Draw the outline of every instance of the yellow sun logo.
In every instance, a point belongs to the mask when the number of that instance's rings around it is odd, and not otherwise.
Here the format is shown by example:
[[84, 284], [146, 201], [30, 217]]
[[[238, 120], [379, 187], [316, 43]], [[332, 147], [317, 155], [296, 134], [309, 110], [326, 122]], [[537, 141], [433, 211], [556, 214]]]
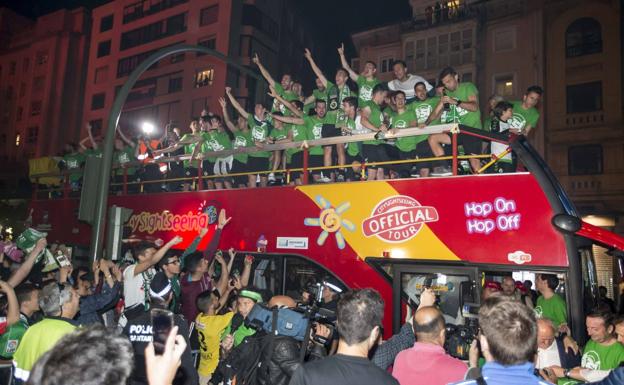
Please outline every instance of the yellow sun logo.
[[341, 217], [341, 214], [348, 210], [350, 207], [350, 202], [344, 202], [334, 208], [330, 202], [320, 195], [316, 195], [315, 200], [321, 207], [321, 211], [318, 218], [305, 218], [304, 223], [307, 226], [312, 226], [321, 227], [322, 231], [317, 239], [317, 245], [323, 246], [330, 233], [335, 233], [336, 243], [339, 249], [344, 249], [346, 244], [341, 229], [344, 228], [352, 232], [355, 230], [355, 225], [348, 220]]

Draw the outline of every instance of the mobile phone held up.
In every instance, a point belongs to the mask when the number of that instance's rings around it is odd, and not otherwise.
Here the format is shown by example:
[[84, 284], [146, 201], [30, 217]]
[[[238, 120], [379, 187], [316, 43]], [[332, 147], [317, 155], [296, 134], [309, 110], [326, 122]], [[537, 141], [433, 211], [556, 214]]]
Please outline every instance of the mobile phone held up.
[[173, 313], [167, 310], [161, 309], [151, 309], [150, 311], [152, 330], [153, 342], [155, 354], [160, 355], [164, 353], [166, 342], [173, 326]]

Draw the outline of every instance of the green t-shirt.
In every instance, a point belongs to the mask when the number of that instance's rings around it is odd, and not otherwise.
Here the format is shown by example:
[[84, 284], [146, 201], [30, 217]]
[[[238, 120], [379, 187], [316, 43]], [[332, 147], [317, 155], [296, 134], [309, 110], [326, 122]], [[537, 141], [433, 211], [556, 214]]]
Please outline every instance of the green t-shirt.
[[[196, 146], [198, 145], [198, 142], [194, 143], [184, 145], [184, 151], [185, 155], [192, 155]], [[186, 134], [182, 136], [181, 141], [188, 140], [196, 138], [196, 135], [198, 135], [203, 138], [201, 134]], [[185, 168], [191, 167], [191, 161], [185, 159], [184, 164]], [[200, 161], [194, 161], [193, 167], [198, 167], [198, 162]]]
[[287, 128], [285, 124], [281, 129], [275, 128], [274, 126], [269, 135], [269, 137], [273, 139], [274, 143], [288, 138], [288, 133], [289, 129]]
[[[115, 152], [114, 157], [114, 162], [119, 164], [119, 167], [124, 165], [131, 162], [136, 161], [135, 153], [135, 149], [131, 146], [126, 146], [123, 150]], [[126, 169], [128, 175], [133, 175], [137, 172], [135, 167], [129, 167]], [[122, 175], [125, 173], [122, 167], [116, 169], [116, 175]]]
[[[301, 142], [308, 139], [307, 133], [307, 129], [305, 125], [298, 125], [292, 124], [289, 129], [292, 133], [293, 142]], [[294, 148], [290, 148], [286, 150], [288, 157], [302, 150], [298, 147]]]
[[[416, 114], [417, 120], [419, 124], [426, 122], [430, 115], [435, 109], [439, 102], [440, 98], [438, 97], [432, 97], [422, 101], [416, 99], [407, 105], [407, 108], [411, 110]], [[432, 125], [440, 124], [440, 120], [439, 118], [429, 123]]]
[[[276, 82], [274, 87], [278, 95], [279, 95], [283, 98], [288, 101], [299, 100], [298, 96], [292, 91], [285, 91], [280, 83]], [[274, 99], [271, 111], [272, 112], [280, 111], [285, 116], [290, 116], [292, 112], [276, 99]]]
[[536, 316], [549, 319], [553, 322], [556, 328], [558, 328], [560, 324], [567, 324], [567, 308], [565, 300], [560, 295], [556, 294], [547, 300], [542, 296], [538, 297], [535, 309]]
[[[232, 142], [232, 148], [235, 149], [247, 147], [253, 145], [251, 138], [251, 134], [249, 131], [245, 132], [238, 130], [240, 131], [233, 131], [234, 139]], [[235, 154], [234, 159], [242, 163], [247, 163], [248, 159], [248, 154], [244, 153], [242, 154]]]
[[[345, 127], [351, 130], [355, 130], [356, 128], [355, 120], [350, 118], [346, 115], [341, 115], [340, 120], [336, 124], [337, 127]], [[360, 151], [358, 142], [347, 143], [347, 154], [353, 157], [358, 156]]]
[[522, 108], [522, 101], [515, 101], [510, 103], [513, 105], [513, 115], [508, 121], [510, 129], [514, 129], [523, 130], [528, 124], [532, 127], [536, 127], [539, 119], [539, 113], [537, 109], [533, 107], [526, 110]]
[[245, 337], [253, 335], [256, 333], [256, 329], [246, 327], [243, 323], [232, 333], [231, 330], [231, 323], [224, 331], [222, 335], [222, 339], [229, 334], [232, 334], [234, 338], [234, 347], [238, 346], [242, 342]]
[[489, 115], [488, 115], [484, 118], [483, 123], [483, 130], [486, 131], [492, 131], [492, 117]]
[[[481, 118], [479, 109], [473, 112], [465, 109], [460, 106], [459, 107], [451, 103], [449, 110], [443, 110], [440, 118], [442, 123], [458, 123], [473, 128], [481, 129], [482, 127]], [[457, 90], [453, 91], [445, 91], [447, 96], [454, 98], [460, 101], [466, 102], [470, 96], [476, 96], [478, 100], [478, 91], [475, 85], [469, 82], [459, 83]]]
[[85, 156], [102, 157], [102, 150], [98, 148], [99, 149], [88, 148], [90, 149], [85, 150], [84, 153]]
[[[204, 141], [202, 144], [202, 152], [215, 151], [222, 151], [227, 150], [232, 148], [231, 142], [229, 136], [225, 132], [221, 132], [213, 130], [202, 134]], [[215, 162], [218, 157], [209, 157], [206, 159], [210, 162]]]
[[72, 172], [75, 171], [80, 170], [82, 166], [85, 161], [85, 156], [77, 151], [76, 153], [66, 154], [63, 158], [66, 168], [70, 173], [69, 177], [70, 181], [74, 182], [79, 180], [82, 176], [82, 172]]
[[341, 112], [344, 113], [342, 105], [343, 101], [346, 97], [357, 96], [357, 94], [350, 89], [346, 83], [340, 88], [335, 84], [328, 80], [327, 85], [327, 123], [335, 124]]
[[0, 358], [5, 359], [11, 359], [16, 351], [22, 338], [29, 326], [28, 321], [24, 315], [20, 314], [20, 320], [16, 323], [12, 325], [7, 328], [4, 334], [0, 335]]
[[[320, 118], [317, 116], [304, 116], [303, 118], [307, 133], [307, 139], [311, 140], [322, 139], [322, 127], [326, 122], [328, 118], [327, 116]], [[309, 155], [323, 155], [323, 148], [320, 146], [312, 146], [309, 150]]]
[[[363, 110], [366, 106], [370, 109], [370, 113], [369, 120], [376, 128], [380, 127], [384, 121], [384, 116], [380, 108], [376, 103], [370, 101], [364, 103], [361, 107]], [[377, 145], [383, 142], [380, 140], [370, 140], [361, 142], [364, 144], [371, 145]]]
[[[390, 115], [390, 128], [396, 128], [400, 129], [410, 127], [412, 123], [417, 121], [417, 117], [413, 110], [407, 109], [402, 113], [396, 112]], [[416, 149], [416, 145], [421, 142], [427, 139], [427, 135], [419, 135], [417, 136], [405, 137], [401, 137], [396, 139], [396, 145], [399, 150], [406, 152], [412, 151]]]
[[365, 102], [372, 100], [372, 94], [373, 88], [381, 82], [376, 78], [370, 79], [372, 80], [368, 80], [361, 75], [359, 75], [356, 82], [358, 86], [358, 92], [359, 104], [361, 105]]
[[[316, 101], [317, 100], [323, 100], [327, 101], [327, 97], [328, 93], [327, 92], [329, 87], [328, 88], [327, 86], [324, 90], [314, 89], [313, 91], [313, 95]], [[314, 103], [310, 103], [310, 105], [314, 106]], [[330, 83], [328, 80], [328, 86], [329, 86]]]
[[583, 368], [597, 370], [607, 370], [616, 368], [620, 366], [620, 364], [624, 362], [624, 345], [618, 342], [608, 346], [604, 346], [590, 339], [585, 346], [583, 353], [581, 365]]
[[[248, 125], [250, 129], [250, 136], [252, 140], [252, 145], [256, 142], [266, 143], [267, 138], [269, 134], [271, 127], [269, 123], [266, 120], [262, 121], [258, 121], [253, 114], [248, 114]], [[250, 157], [259, 157], [266, 158], [270, 157], [270, 152], [266, 151], [257, 151], [249, 154]]]

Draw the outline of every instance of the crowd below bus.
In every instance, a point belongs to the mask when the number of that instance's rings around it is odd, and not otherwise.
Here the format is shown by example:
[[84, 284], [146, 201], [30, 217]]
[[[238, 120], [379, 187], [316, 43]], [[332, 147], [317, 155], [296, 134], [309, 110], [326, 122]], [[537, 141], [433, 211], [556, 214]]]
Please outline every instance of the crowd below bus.
[[88, 267], [80, 265], [63, 244], [50, 244], [42, 236], [20, 251], [9, 238], [3, 240], [0, 256], [0, 373], [3, 383], [42, 385], [205, 384], [339, 385], [396, 384], [558, 384], [586, 383], [605, 385], [620, 384], [624, 381], [624, 318], [620, 309], [603, 292], [585, 319], [588, 341], [582, 346], [572, 338], [560, 280], [555, 274], [537, 274], [534, 281], [518, 282], [510, 275], [483, 281], [478, 312], [478, 331], [468, 343], [467, 361], [455, 358], [447, 347], [450, 332], [445, 306], [435, 288], [422, 288], [418, 304], [407, 304], [405, 322], [397, 334], [384, 341], [382, 328], [385, 303], [375, 288], [348, 289], [332, 276], [314, 276], [303, 282], [291, 271], [287, 279], [294, 282], [286, 296], [266, 284], [270, 272], [245, 251], [219, 250], [220, 236], [231, 220], [222, 209], [215, 224], [201, 230], [186, 250], [177, 249], [183, 238], [176, 236], [166, 242], [141, 240], [127, 245], [123, 259], [116, 261], [101, 259]]
[[[191, 120], [188, 126], [167, 124], [159, 138], [153, 133], [141, 132], [130, 138], [118, 127], [113, 161], [117, 165], [113, 178], [116, 183], [130, 182], [128, 192], [137, 192], [139, 183], [148, 192], [266, 186], [277, 184], [302, 184], [304, 146], [308, 149], [311, 183], [386, 179], [451, 175], [451, 160], [435, 160], [451, 153], [451, 136], [446, 133], [425, 134], [384, 140], [385, 133], [397, 133], [402, 129], [454, 123], [476, 130], [477, 136], [464, 133], [458, 135], [458, 144], [465, 155], [474, 157], [461, 162], [465, 173], [475, 173], [492, 158], [498, 161], [485, 172], [515, 172], [519, 166], [513, 153], [507, 152], [508, 145], [479, 136], [479, 132], [494, 132], [509, 140], [519, 135], [528, 135], [537, 125], [539, 118], [538, 104], [543, 94], [542, 87], [529, 86], [520, 101], [508, 101], [497, 95], [491, 96], [485, 109], [479, 106], [479, 91], [473, 83], [460, 80], [460, 75], [451, 66], [441, 70], [437, 83], [431, 84], [423, 77], [410, 73], [404, 60], [396, 60], [393, 64], [394, 79], [386, 83], [377, 79], [377, 65], [367, 60], [360, 74], [352, 69], [341, 46], [338, 51], [341, 66], [330, 79], [318, 66], [307, 48], [304, 55], [316, 76], [316, 88], [304, 95], [302, 86], [293, 74], [283, 74], [278, 83], [256, 54], [252, 60], [268, 83], [273, 103], [269, 106], [258, 103], [246, 111], [227, 86], [218, 111], [203, 110], [200, 116]], [[67, 144], [60, 166], [68, 172], [73, 188], [78, 189], [82, 176], [81, 170], [88, 156], [101, 156], [102, 141], [93, 135], [88, 124], [89, 136], [78, 145]], [[307, 141], [331, 137], [369, 133], [380, 134], [366, 141], [322, 146], [308, 146]], [[223, 156], [202, 156], [203, 153], [236, 149], [253, 146], [257, 151]], [[285, 142], [301, 142], [307, 144], [285, 150], [263, 151], [264, 145]], [[158, 163], [158, 158], [188, 155], [189, 160]]]

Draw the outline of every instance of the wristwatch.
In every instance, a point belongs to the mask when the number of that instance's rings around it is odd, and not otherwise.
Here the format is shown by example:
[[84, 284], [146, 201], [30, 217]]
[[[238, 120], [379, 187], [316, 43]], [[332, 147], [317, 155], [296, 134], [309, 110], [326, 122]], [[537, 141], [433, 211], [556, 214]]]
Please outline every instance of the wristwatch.
[[461, 105], [462, 101], [460, 100], [456, 100], [456, 106], [459, 107]]
[[563, 375], [564, 373], [564, 377], [570, 377], [569, 375], [571, 371], [571, 369], [565, 369]]

